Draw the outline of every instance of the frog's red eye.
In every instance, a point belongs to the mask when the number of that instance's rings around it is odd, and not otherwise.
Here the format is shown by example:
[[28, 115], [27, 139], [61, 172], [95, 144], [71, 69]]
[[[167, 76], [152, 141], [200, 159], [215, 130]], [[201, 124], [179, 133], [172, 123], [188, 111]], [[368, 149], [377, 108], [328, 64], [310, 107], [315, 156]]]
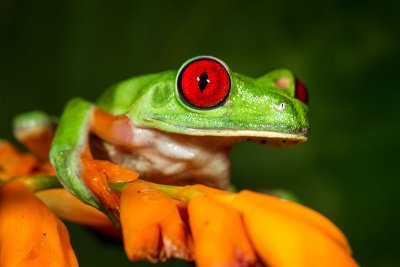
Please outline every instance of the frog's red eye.
[[295, 98], [301, 101], [306, 104], [308, 103], [308, 93], [306, 88], [300, 79], [296, 78], [295, 79]]
[[231, 85], [231, 82], [229, 74], [224, 64], [215, 58], [207, 57], [199, 57], [185, 64], [180, 71], [177, 78], [177, 87], [180, 98], [183, 102], [191, 107], [201, 109], [206, 109], [215, 107], [223, 103], [227, 97], [229, 93]]

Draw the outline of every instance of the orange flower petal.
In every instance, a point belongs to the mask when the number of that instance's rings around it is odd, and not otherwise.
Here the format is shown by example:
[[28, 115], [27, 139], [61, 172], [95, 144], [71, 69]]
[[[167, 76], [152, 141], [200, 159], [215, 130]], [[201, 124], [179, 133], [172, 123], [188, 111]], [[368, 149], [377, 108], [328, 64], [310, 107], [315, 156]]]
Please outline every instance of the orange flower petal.
[[163, 261], [171, 257], [182, 258], [180, 259], [191, 260], [191, 239], [187, 228], [179, 212], [179, 202], [170, 198], [166, 195], [139, 182], [135, 182], [123, 191], [121, 198], [121, 221], [125, 250], [128, 256], [132, 260], [147, 259], [154, 262], [159, 260]]
[[343, 267], [350, 266], [358, 266], [350, 254], [350, 248], [345, 237], [339, 229], [327, 219], [320, 214], [306, 207], [274, 197], [248, 191], [243, 191], [227, 199], [223, 200], [230, 202], [237, 209], [241, 212], [249, 235], [257, 251], [264, 262], [268, 267], [281, 266], [339, 266]]
[[246, 233], [244, 226], [239, 214], [236, 210], [229, 206], [216, 200], [206, 196], [195, 196], [189, 203], [188, 208], [190, 225], [194, 240], [195, 248], [196, 265], [201, 267], [216, 266], [253, 266], [257, 259]]
[[57, 266], [64, 267], [78, 266], [77, 260], [70, 244], [68, 232], [64, 224], [38, 199], [21, 183], [14, 182], [2, 185], [0, 189], [0, 266], [16, 266], [23, 267], [28, 266], [32, 267], [37, 266]]
[[64, 189], [53, 189], [49, 190], [40, 191], [35, 195], [42, 200], [57, 216], [61, 218], [75, 223], [82, 224], [95, 227], [98, 226], [113, 226], [112, 222], [108, 218], [105, 214], [91, 206], [86, 204], [79, 200], [67, 191]]
[[118, 239], [121, 239], [121, 231], [117, 229], [105, 214], [91, 206], [86, 204], [79, 200], [67, 191], [64, 189], [54, 189], [50, 190], [38, 191], [35, 195], [43, 201], [52, 211], [56, 215], [64, 220], [88, 226], [104, 235]]

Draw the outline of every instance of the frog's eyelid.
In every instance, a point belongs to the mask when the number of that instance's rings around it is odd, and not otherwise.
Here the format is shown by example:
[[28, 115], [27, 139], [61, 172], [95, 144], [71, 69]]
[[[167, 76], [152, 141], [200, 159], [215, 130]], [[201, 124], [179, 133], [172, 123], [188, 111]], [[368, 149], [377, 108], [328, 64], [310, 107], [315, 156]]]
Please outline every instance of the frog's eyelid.
[[290, 77], [285, 76], [280, 78], [276, 81], [275, 82], [275, 86], [279, 88], [287, 91], [288, 89], [289, 91], [290, 85]]

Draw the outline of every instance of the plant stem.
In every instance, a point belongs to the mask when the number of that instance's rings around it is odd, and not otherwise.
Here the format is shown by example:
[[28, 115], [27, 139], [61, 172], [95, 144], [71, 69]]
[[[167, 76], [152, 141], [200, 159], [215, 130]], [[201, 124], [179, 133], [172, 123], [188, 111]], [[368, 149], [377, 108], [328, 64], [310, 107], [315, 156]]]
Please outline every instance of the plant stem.
[[119, 193], [122, 193], [124, 189], [132, 183], [141, 183], [151, 188], [159, 191], [164, 193], [170, 197], [183, 202], [187, 202], [194, 197], [204, 193], [196, 189], [191, 186], [179, 186], [159, 184], [145, 181], [138, 179], [132, 182], [110, 183], [109, 185], [112, 191]]
[[55, 176], [21, 176], [15, 178], [9, 181], [16, 182], [21, 182], [25, 184], [32, 192], [37, 192], [43, 190], [59, 188], [64, 188]]

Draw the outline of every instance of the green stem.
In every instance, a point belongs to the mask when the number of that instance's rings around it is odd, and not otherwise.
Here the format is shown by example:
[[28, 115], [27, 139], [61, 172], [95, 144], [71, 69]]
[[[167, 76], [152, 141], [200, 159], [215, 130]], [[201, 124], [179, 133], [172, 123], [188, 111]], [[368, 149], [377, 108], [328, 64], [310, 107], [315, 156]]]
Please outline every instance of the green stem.
[[152, 186], [151, 187], [166, 194], [172, 198], [183, 201], [181, 194], [184, 187], [180, 186], [167, 185], [152, 183], [148, 183]]
[[109, 183], [109, 186], [112, 191], [116, 193], [122, 193], [126, 188], [126, 187], [130, 185], [130, 182], [118, 182], [114, 183]]
[[141, 183], [151, 188], [159, 191], [164, 193], [170, 197], [183, 202], [187, 202], [195, 196], [203, 194], [204, 193], [190, 186], [179, 186], [159, 184], [145, 181], [139, 179], [132, 182], [109, 183], [109, 185], [112, 191], [119, 193], [121, 193], [132, 183]]
[[172, 198], [176, 199], [183, 202], [189, 202], [193, 197], [204, 194], [202, 191], [196, 189], [189, 185], [187, 186], [175, 186], [169, 185], [155, 184], [151, 183], [153, 188], [154, 188], [166, 194]]
[[37, 192], [43, 190], [59, 188], [64, 188], [55, 176], [21, 176], [19, 177], [13, 178], [11, 181], [21, 182], [25, 184], [32, 192]]

